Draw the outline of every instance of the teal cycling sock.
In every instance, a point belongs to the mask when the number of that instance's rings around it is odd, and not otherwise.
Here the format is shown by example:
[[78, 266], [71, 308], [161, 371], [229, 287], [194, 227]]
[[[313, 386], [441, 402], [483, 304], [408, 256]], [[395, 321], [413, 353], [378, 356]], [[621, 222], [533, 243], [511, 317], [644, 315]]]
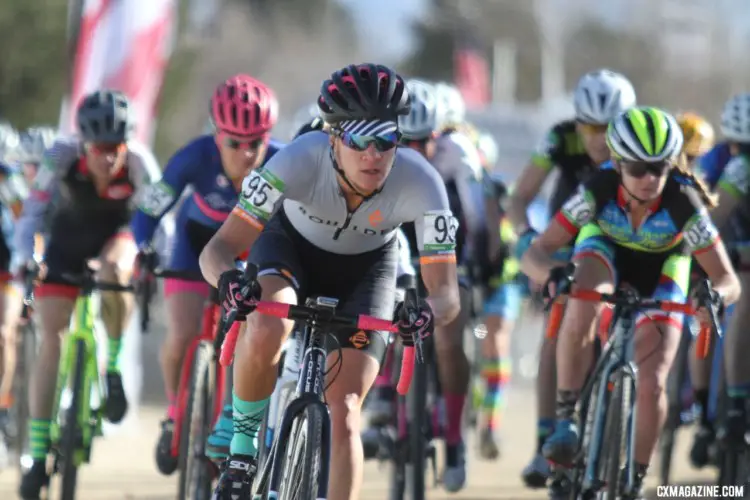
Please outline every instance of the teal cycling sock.
[[232, 405], [224, 405], [222, 413], [220, 417], [217, 421], [214, 429], [231, 433], [233, 432], [233, 409]]
[[120, 354], [122, 347], [122, 338], [108, 338], [108, 347], [107, 368], [107, 372], [118, 372], [118, 363]]
[[741, 384], [737, 385], [727, 386], [727, 392], [730, 398], [746, 398], [750, 397], [750, 384]]
[[230, 453], [233, 455], [238, 454], [255, 456], [257, 453], [258, 435], [260, 426], [266, 406], [267, 406], [270, 398], [266, 398], [260, 401], [250, 402], [242, 400], [233, 392], [233, 430], [234, 432], [230, 447]]
[[44, 460], [48, 453], [50, 446], [50, 429], [51, 421], [48, 419], [32, 419], [29, 421], [30, 453], [33, 460]]

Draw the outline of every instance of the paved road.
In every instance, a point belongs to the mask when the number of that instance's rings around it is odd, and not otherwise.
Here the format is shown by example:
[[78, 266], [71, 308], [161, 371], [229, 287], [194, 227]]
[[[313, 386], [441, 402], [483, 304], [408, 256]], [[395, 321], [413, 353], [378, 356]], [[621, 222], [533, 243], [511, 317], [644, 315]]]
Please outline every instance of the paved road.
[[[92, 466], [84, 469], [80, 477], [80, 493], [78, 498], [82, 500], [171, 500], [175, 498], [175, 478], [163, 478], [155, 470], [152, 457], [160, 412], [154, 407], [140, 409], [137, 420], [131, 420], [127, 426], [95, 444]], [[533, 441], [533, 418], [532, 395], [528, 389], [520, 389], [513, 392], [509, 414], [506, 423], [504, 447], [506, 455], [497, 463], [481, 462], [473, 452], [467, 489], [458, 495], [447, 495], [439, 489], [432, 489], [428, 497], [432, 499], [451, 498], [465, 500], [485, 500], [546, 498], [541, 493], [523, 489], [518, 474], [528, 458]], [[362, 499], [367, 500], [381, 500], [387, 497], [387, 469], [381, 468], [376, 464], [367, 464], [366, 483]], [[676, 481], [709, 481], [711, 477], [704, 473], [695, 473], [683, 459], [676, 462]], [[12, 471], [0, 473], [0, 499], [14, 498], [17, 479]], [[687, 437], [680, 442], [679, 458], [686, 456]]]
[[[140, 346], [141, 337], [132, 335], [126, 351], [135, 354], [134, 359], [143, 354], [143, 388], [141, 392], [143, 404], [118, 429], [110, 429], [108, 435], [94, 444], [93, 463], [80, 472], [79, 500], [173, 500], [176, 495], [176, 477], [166, 478], [157, 474], [153, 460], [153, 448], [162, 411], [159, 405], [163, 398], [161, 380], [156, 361], [160, 339], [157, 333], [144, 337]], [[504, 455], [500, 461], [493, 463], [480, 461], [472, 448], [467, 489], [457, 495], [447, 495], [438, 488], [429, 491], [429, 499], [487, 500], [536, 498], [541, 499], [547, 497], [541, 492], [524, 489], [519, 478], [520, 471], [530, 457], [534, 439], [534, 419], [533, 394], [529, 383], [518, 383], [511, 388], [508, 414], [504, 424]], [[387, 467], [368, 462], [365, 475], [366, 479], [362, 500], [381, 500], [387, 497]], [[685, 461], [689, 437], [684, 432], [677, 451], [675, 482], [708, 483], [712, 479], [709, 473], [693, 471]], [[0, 473], [0, 500], [16, 498], [17, 478], [15, 471], [8, 470]], [[526, 331], [540, 332], [539, 324]], [[154, 332], [160, 332], [158, 317]], [[141, 373], [140, 369], [130, 369], [129, 373]], [[524, 338], [528, 343], [528, 336], [516, 336]]]

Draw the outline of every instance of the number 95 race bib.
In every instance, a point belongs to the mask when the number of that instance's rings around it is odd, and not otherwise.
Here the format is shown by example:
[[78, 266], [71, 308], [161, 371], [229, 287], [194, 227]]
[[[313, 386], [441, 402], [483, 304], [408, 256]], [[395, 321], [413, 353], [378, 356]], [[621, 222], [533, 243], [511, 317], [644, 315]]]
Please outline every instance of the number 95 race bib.
[[423, 245], [425, 253], [446, 253], [454, 250], [456, 242], [456, 235], [459, 225], [458, 221], [452, 214], [451, 210], [436, 210], [425, 213], [424, 218]]
[[248, 214], [253, 216], [259, 220], [265, 222], [269, 219], [276, 205], [283, 196], [284, 184], [280, 179], [271, 173], [263, 169], [256, 169], [243, 181], [242, 189], [239, 200], [239, 204]]

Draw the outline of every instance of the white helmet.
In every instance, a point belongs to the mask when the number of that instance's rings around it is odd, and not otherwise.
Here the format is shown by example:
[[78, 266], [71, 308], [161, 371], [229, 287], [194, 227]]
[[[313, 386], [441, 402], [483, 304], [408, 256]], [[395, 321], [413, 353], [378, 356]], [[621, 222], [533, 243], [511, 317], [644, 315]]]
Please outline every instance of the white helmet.
[[466, 109], [465, 102], [458, 88], [451, 84], [442, 82], [436, 84], [435, 88], [438, 105], [438, 113], [439, 119], [438, 128], [456, 127], [465, 121]]
[[722, 133], [728, 140], [743, 143], [750, 143], [750, 93], [742, 93], [734, 96], [726, 102], [722, 112], [720, 129]]
[[399, 116], [398, 120], [400, 132], [405, 139], [416, 140], [420, 140], [428, 138], [437, 128], [438, 124], [437, 111], [438, 106], [436, 96], [435, 87], [431, 84], [422, 80], [414, 79], [406, 80], [406, 86], [411, 102], [411, 107], [408, 115]]
[[497, 143], [493, 136], [486, 132], [481, 132], [477, 140], [477, 148], [485, 163], [488, 168], [492, 168], [496, 165], [499, 155], [499, 151]]
[[305, 125], [309, 123], [316, 118], [321, 118], [319, 108], [316, 101], [313, 103], [298, 110], [295, 114], [293, 119], [292, 136], [293, 136]]
[[585, 123], [604, 125], [608, 123], [620, 113], [636, 105], [636, 93], [631, 83], [624, 75], [605, 69], [587, 73], [582, 76], [577, 85], [574, 94], [574, 103], [576, 119]]
[[29, 163], [40, 163], [46, 150], [52, 146], [58, 134], [55, 128], [47, 126], [36, 126], [28, 129], [22, 132], [19, 137], [19, 145], [8, 153], [7, 160], [12, 162]]
[[0, 160], [12, 161], [9, 157], [18, 149], [20, 142], [18, 133], [8, 122], [2, 122], [0, 125]]

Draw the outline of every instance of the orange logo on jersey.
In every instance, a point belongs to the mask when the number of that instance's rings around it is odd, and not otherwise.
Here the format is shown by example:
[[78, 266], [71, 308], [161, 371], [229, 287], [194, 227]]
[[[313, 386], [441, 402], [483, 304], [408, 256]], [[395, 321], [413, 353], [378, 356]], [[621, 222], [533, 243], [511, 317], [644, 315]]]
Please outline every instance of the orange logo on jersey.
[[364, 348], [365, 346], [369, 345], [370, 341], [366, 333], [360, 330], [350, 337], [349, 339], [351, 343], [355, 348], [360, 349]]
[[375, 227], [379, 225], [379, 224], [383, 222], [383, 218], [380, 210], [378, 209], [370, 215], [368, 219], [371, 226]]

